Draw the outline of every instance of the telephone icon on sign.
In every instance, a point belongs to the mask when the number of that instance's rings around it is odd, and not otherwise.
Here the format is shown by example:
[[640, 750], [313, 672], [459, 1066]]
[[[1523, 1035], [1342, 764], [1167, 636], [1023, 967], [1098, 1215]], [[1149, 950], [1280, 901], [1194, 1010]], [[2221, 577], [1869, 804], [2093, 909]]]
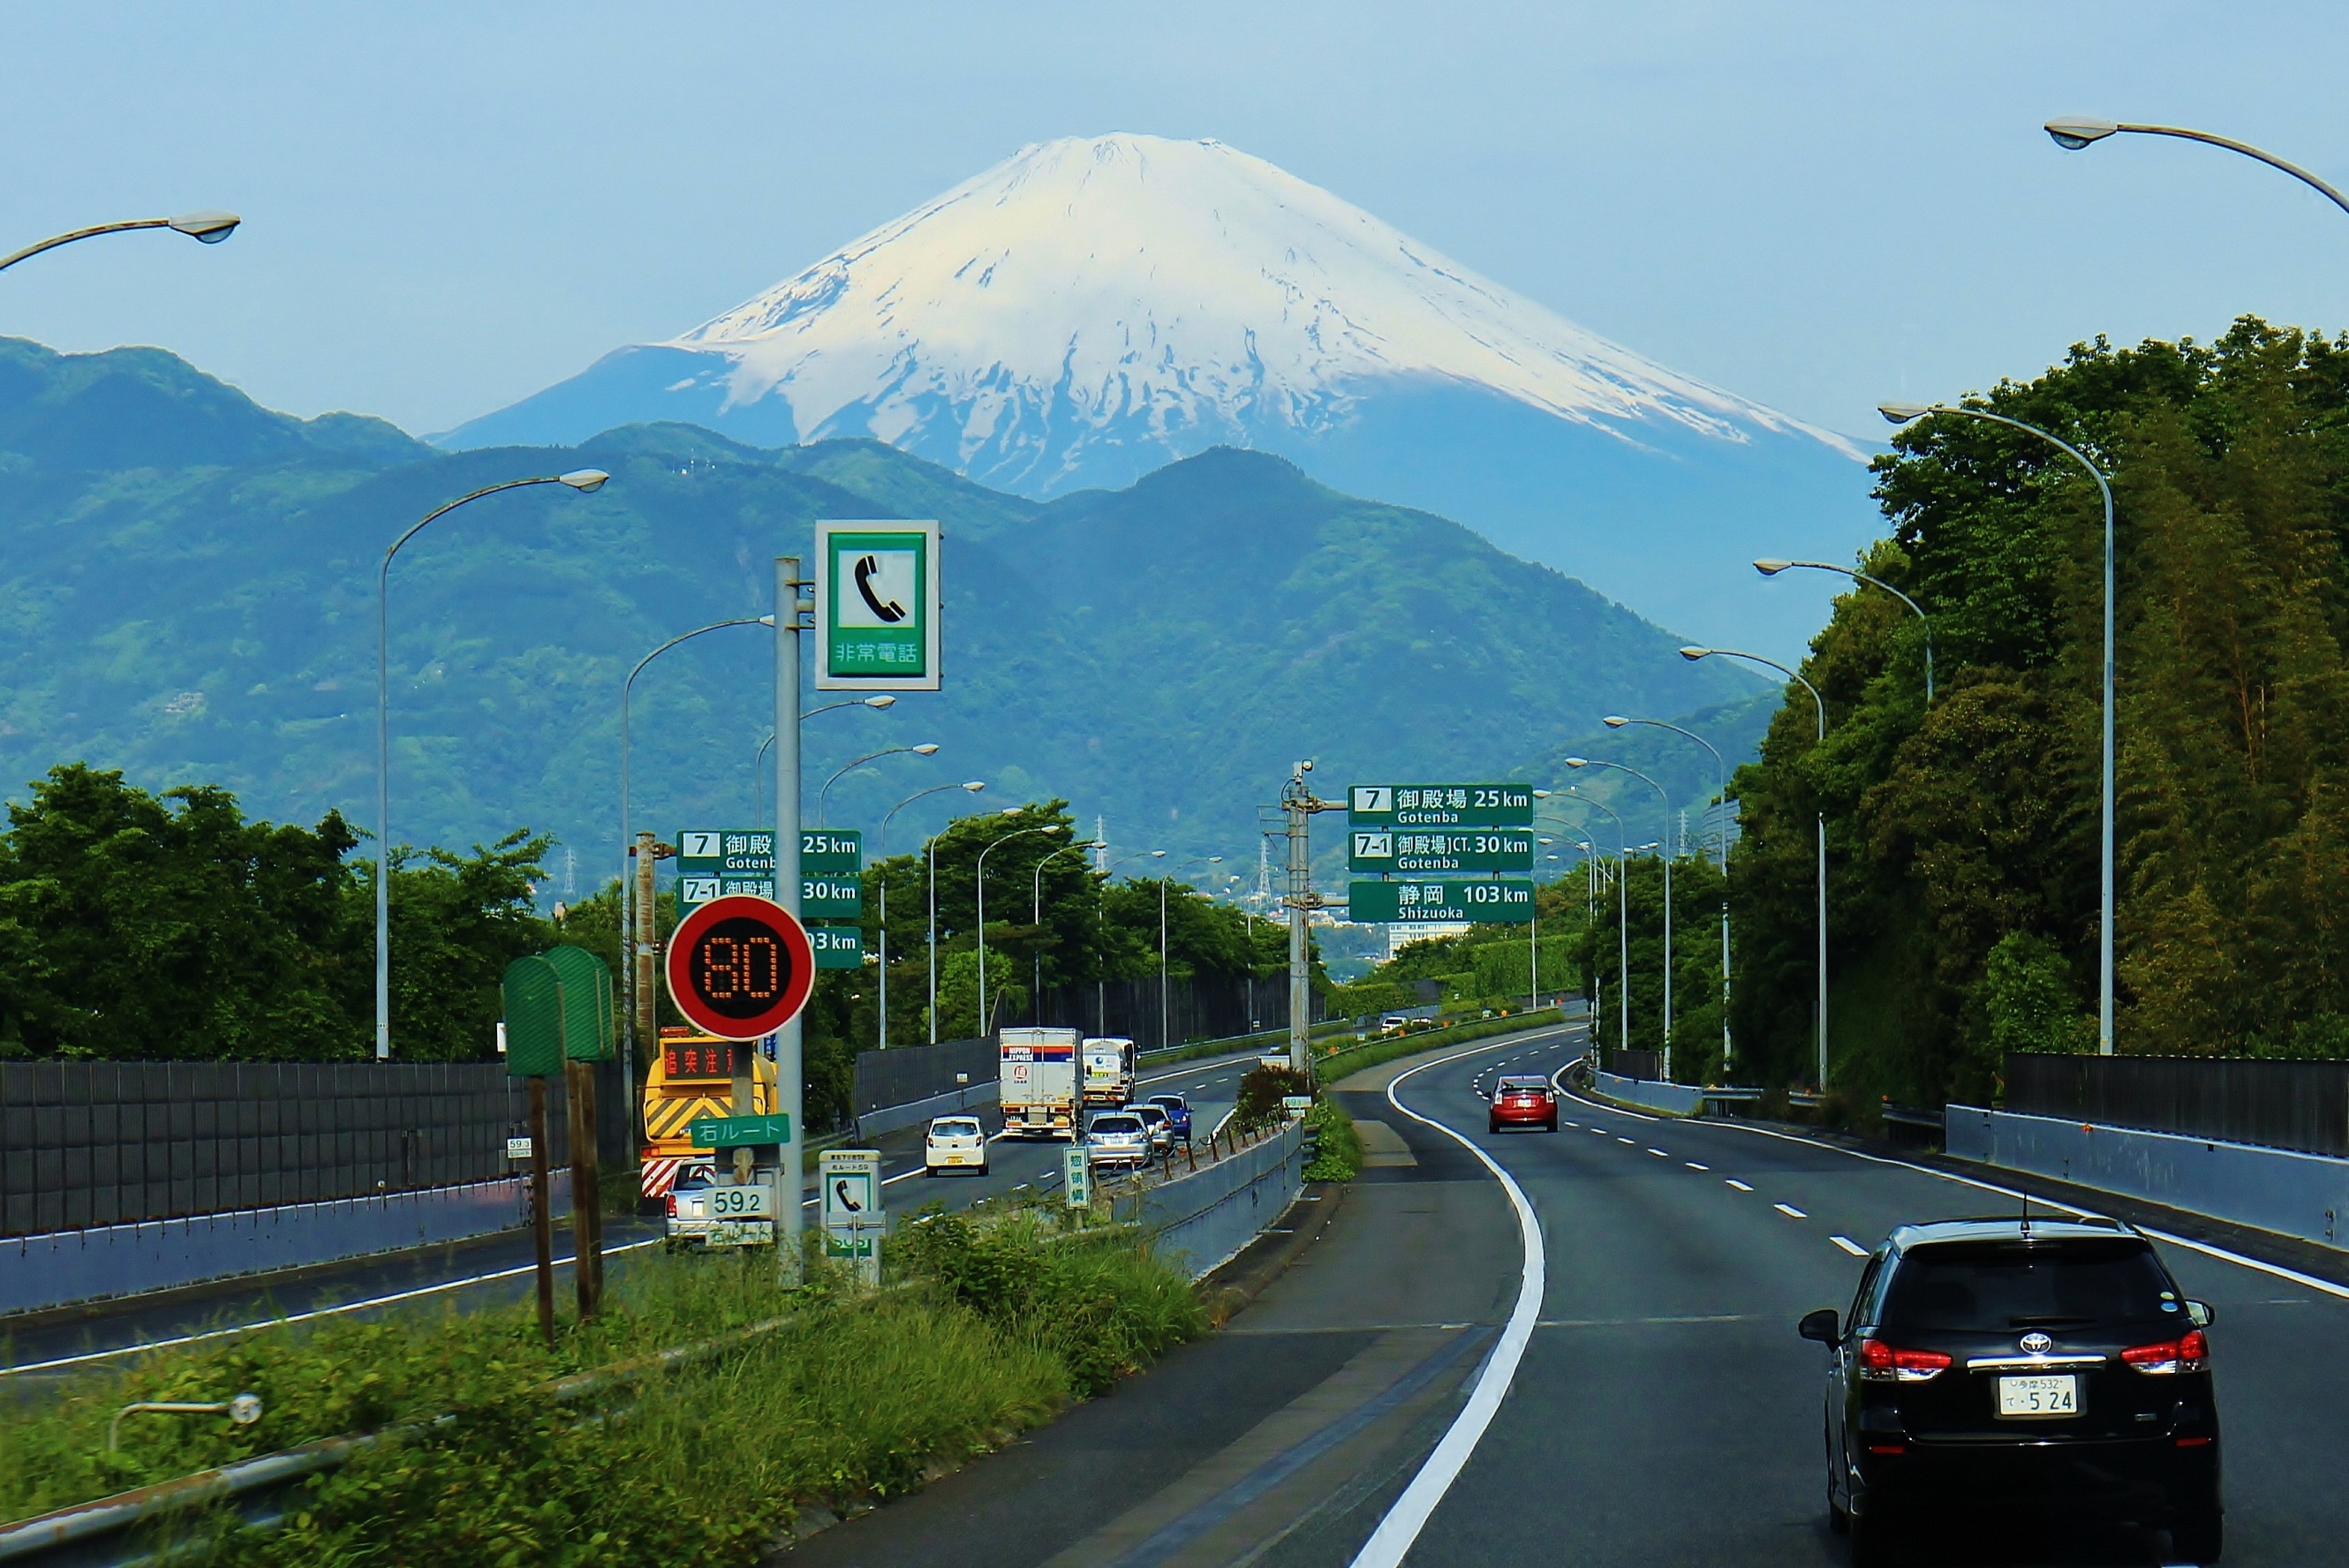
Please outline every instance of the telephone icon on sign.
[[872, 612], [885, 624], [895, 624], [905, 620], [907, 613], [903, 604], [894, 599], [885, 601], [877, 596], [871, 585], [870, 579], [880, 571], [880, 562], [875, 555], [866, 554], [857, 561], [854, 569], [854, 578], [857, 591]]

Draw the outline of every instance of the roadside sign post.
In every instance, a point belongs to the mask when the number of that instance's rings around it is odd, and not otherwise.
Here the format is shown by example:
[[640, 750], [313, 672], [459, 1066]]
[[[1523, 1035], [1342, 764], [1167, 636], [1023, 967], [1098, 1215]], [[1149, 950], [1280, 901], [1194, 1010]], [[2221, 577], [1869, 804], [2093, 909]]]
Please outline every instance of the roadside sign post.
[[614, 1057], [616, 1034], [610, 971], [600, 958], [578, 946], [560, 945], [541, 955], [558, 978], [557, 996], [572, 1141], [572, 1202], [575, 1262], [574, 1275], [582, 1320], [599, 1313], [603, 1285], [599, 1131], [595, 1065]]
[[1063, 1150], [1063, 1189], [1066, 1206], [1072, 1210], [1089, 1210], [1092, 1201], [1089, 1150], [1081, 1141]]
[[879, 1284], [882, 1237], [886, 1226], [879, 1151], [868, 1150], [827, 1150], [820, 1158], [821, 1217], [826, 1257], [852, 1262], [859, 1283], [873, 1288]]
[[546, 1079], [564, 1068], [560, 975], [543, 955], [513, 959], [503, 975], [502, 991], [508, 1048], [506, 1060], [509, 1076], [527, 1078], [529, 1087], [530, 1205], [534, 1243], [537, 1315], [543, 1339], [551, 1346], [554, 1338]]

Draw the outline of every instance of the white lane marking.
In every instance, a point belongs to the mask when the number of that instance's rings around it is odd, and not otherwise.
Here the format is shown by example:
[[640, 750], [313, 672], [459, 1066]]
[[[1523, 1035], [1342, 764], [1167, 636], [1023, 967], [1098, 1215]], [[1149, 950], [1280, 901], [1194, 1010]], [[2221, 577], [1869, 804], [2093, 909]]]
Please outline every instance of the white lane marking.
[[1653, 1156], [1669, 1159], [1670, 1157], [1667, 1151], [1651, 1147], [1645, 1150]]
[[1847, 1237], [1839, 1234], [1830, 1236], [1829, 1240], [1835, 1245], [1848, 1254], [1857, 1257], [1864, 1257], [1868, 1255], [1867, 1249], [1859, 1245]]
[[1630, 1146], [1635, 1146], [1634, 1140], [1618, 1136], [1616, 1140], [1619, 1143]]
[[1692, 1170], [1701, 1171], [1709, 1171], [1709, 1167], [1702, 1163], [1694, 1161], [1684, 1161], [1685, 1166]]
[[[250, 1333], [397, 1303], [461, 1287], [534, 1273], [536, 1265], [532, 1264], [254, 1323], [233, 1326], [0, 1368], [0, 1377], [53, 1369]], [[656, 1244], [664, 1238], [657, 1237], [605, 1248], [605, 1257]], [[553, 1260], [556, 1268], [575, 1263], [575, 1256]]]
[[2138, 1227], [2145, 1234], [2165, 1243], [2195, 1251], [2215, 1258], [2285, 1279], [2339, 1298], [2349, 1299], [2349, 1287], [2306, 1274], [2284, 1266], [2269, 1263], [2208, 1243], [2146, 1227]]
[[1751, 1193], [1754, 1189], [1742, 1181], [1734, 1179], [1726, 1179], [1726, 1184], [1738, 1191]]
[[1578, 1128], [1580, 1124], [1568, 1119], [1562, 1124], [1568, 1127]]
[[1775, 1210], [1790, 1218], [1799, 1220], [1808, 1218], [1805, 1212], [1783, 1202], [1778, 1202], [1772, 1205]]
[[1354, 1559], [1350, 1568], [1399, 1568], [1427, 1522], [1466, 1463], [1506, 1394], [1537, 1322], [1546, 1284], [1546, 1257], [1540, 1223], [1528, 1200], [1507, 1171], [1468, 1139], [1441, 1122], [1403, 1107], [1395, 1094], [1400, 1084], [1424, 1067], [1399, 1075], [1387, 1088], [1388, 1101], [1399, 1111], [1453, 1138], [1493, 1172], [1511, 1202], [1519, 1225], [1524, 1260], [1516, 1304], [1460, 1413]]

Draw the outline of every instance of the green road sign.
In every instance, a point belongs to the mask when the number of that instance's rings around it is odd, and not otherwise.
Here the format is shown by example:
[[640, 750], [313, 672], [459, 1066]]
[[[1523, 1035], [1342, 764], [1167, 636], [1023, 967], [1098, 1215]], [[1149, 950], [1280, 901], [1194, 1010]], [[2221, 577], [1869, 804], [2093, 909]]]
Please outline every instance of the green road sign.
[[1350, 831], [1350, 869], [1354, 872], [1452, 873], [1483, 872], [1532, 872], [1535, 840], [1532, 830], [1502, 828], [1421, 830], [1354, 827]]
[[786, 1113], [737, 1117], [704, 1116], [689, 1121], [686, 1130], [695, 1150], [712, 1150], [789, 1143], [791, 1122]]
[[808, 934], [814, 952], [816, 967], [820, 970], [831, 969], [852, 970], [861, 967], [863, 963], [862, 933], [859, 927], [814, 925], [808, 928]]
[[602, 959], [583, 948], [567, 944], [555, 947], [543, 955], [557, 973], [560, 982], [564, 1053], [570, 1060], [602, 1061], [614, 1057], [616, 1038], [611, 974]]
[[814, 602], [817, 641], [814, 685], [818, 690], [939, 689], [939, 530], [936, 521], [818, 521], [815, 526], [816, 580]]
[[676, 866], [681, 874], [739, 875], [774, 874], [774, 835], [771, 828], [729, 830], [686, 830], [678, 833]]
[[[803, 874], [854, 874], [862, 871], [861, 835], [857, 830], [817, 829], [801, 832], [801, 869]], [[771, 859], [765, 869], [771, 874]]]
[[1530, 880], [1506, 879], [1483, 882], [1352, 882], [1350, 885], [1349, 917], [1352, 922], [1371, 923], [1511, 923], [1530, 921], [1533, 910], [1533, 885]]
[[1421, 827], [1439, 828], [1493, 826], [1530, 827], [1532, 820], [1533, 794], [1530, 786], [1516, 784], [1359, 785], [1350, 786], [1348, 801], [1350, 825], [1360, 829]]
[[861, 879], [854, 876], [803, 876], [801, 884], [801, 915], [807, 919], [858, 918], [862, 914]]

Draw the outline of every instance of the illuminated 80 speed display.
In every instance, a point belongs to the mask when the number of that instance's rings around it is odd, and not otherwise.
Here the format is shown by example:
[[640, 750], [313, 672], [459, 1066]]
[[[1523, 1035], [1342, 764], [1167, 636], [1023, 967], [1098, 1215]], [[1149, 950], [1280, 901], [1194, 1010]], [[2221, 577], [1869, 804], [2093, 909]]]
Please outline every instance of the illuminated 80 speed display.
[[815, 971], [814, 956], [805, 928], [780, 905], [762, 898], [732, 894], [698, 906], [678, 925], [668, 945], [666, 966], [668, 989], [680, 1012], [701, 1031], [723, 1038], [741, 1040], [763, 1037], [800, 1013], [810, 995]]

